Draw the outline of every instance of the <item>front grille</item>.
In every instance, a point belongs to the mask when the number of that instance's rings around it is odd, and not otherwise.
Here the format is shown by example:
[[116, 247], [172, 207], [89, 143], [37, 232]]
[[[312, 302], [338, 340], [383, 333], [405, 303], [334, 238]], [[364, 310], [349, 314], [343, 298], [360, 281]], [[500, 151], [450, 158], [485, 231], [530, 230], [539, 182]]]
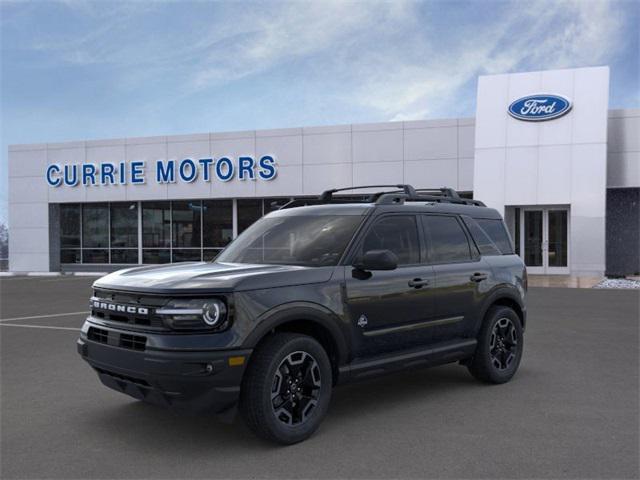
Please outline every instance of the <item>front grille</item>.
[[146, 349], [146, 344], [147, 338], [144, 336], [121, 333], [98, 328], [94, 327], [90, 327], [87, 334], [87, 338], [91, 341], [116, 346], [130, 350], [143, 351]]
[[165, 305], [168, 300], [165, 298], [117, 292], [113, 292], [106, 290], [96, 289], [90, 303], [91, 315], [98, 319], [119, 324], [125, 324], [132, 329], [161, 330], [168, 330], [159, 316], [155, 315], [155, 310]]
[[120, 334], [119, 343], [120, 347], [135, 350], [144, 351], [146, 346], [146, 337], [142, 336], [133, 335], [125, 334]]
[[[115, 322], [124, 323], [135, 325], [151, 326], [153, 322], [153, 317], [139, 317], [134, 315], [120, 314], [114, 314], [107, 311], [92, 309], [92, 314], [93, 316], [101, 319]], [[160, 326], [162, 325], [160, 321]]]
[[95, 341], [95, 342], [107, 344], [108, 340], [109, 331], [93, 327], [90, 327], [87, 335], [89, 340]]

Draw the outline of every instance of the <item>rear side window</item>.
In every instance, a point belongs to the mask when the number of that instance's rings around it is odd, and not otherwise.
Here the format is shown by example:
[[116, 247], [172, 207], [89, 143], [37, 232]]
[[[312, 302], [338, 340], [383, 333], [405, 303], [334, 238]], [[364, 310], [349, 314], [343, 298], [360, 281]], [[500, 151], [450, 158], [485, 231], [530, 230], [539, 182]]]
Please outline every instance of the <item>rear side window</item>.
[[398, 258], [400, 265], [415, 264], [420, 262], [420, 246], [415, 216], [393, 216], [388, 216], [376, 221], [372, 227], [367, 233], [364, 239], [362, 249], [362, 253], [372, 250], [377, 250], [384, 249], [392, 251]]
[[498, 248], [502, 254], [513, 254], [513, 247], [509, 236], [502, 220], [498, 219], [485, 219], [477, 218], [475, 220], [478, 224]]
[[471, 255], [469, 243], [466, 235], [460, 223], [455, 217], [449, 216], [436, 216], [427, 215], [423, 217], [424, 231], [428, 249], [430, 263], [462, 262], [471, 260]]
[[489, 237], [487, 233], [483, 230], [475, 220], [469, 217], [463, 216], [463, 220], [469, 230], [473, 239], [482, 255], [502, 255], [501, 251]]

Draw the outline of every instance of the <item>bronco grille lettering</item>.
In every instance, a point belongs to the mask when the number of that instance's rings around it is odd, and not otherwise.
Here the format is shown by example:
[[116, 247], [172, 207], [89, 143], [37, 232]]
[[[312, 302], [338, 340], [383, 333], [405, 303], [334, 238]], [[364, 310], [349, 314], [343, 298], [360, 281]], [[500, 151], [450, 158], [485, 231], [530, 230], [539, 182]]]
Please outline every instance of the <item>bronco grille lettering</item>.
[[149, 309], [146, 307], [140, 307], [132, 305], [126, 305], [118, 304], [96, 300], [92, 300], [91, 303], [92, 308], [102, 310], [106, 310], [115, 312], [142, 315], [149, 315]]

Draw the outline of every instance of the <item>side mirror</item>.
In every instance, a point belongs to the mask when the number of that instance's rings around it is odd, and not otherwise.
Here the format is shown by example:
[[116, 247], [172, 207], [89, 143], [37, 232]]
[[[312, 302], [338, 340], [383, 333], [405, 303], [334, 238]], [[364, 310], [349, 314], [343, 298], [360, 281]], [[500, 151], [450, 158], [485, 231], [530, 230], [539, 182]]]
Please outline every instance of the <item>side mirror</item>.
[[397, 268], [398, 264], [398, 258], [392, 251], [384, 249], [379, 250], [371, 250], [364, 253], [361, 258], [356, 261], [353, 265], [356, 269], [365, 271], [376, 270], [393, 270]]

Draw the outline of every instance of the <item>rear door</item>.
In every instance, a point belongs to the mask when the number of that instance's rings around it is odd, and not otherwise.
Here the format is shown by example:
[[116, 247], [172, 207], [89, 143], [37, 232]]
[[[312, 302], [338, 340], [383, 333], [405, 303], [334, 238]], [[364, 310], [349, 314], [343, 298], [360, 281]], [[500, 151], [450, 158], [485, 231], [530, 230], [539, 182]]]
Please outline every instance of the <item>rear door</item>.
[[356, 248], [355, 259], [368, 250], [387, 249], [395, 253], [399, 261], [398, 269], [390, 271], [378, 271], [362, 272], [350, 266], [345, 266], [345, 296], [354, 334], [357, 356], [367, 356], [425, 343], [425, 329], [420, 328], [434, 316], [434, 303], [432, 286], [434, 281], [433, 267], [421, 263], [424, 257], [423, 248], [419, 233], [419, 219], [414, 214], [388, 214], [376, 218], [362, 236]]
[[481, 305], [482, 295], [489, 282], [490, 268], [482, 261], [478, 252], [461, 221], [456, 215], [443, 215], [429, 214], [420, 216], [427, 250], [428, 262], [434, 269], [435, 283], [434, 326], [432, 330], [432, 342], [467, 336], [473, 331], [477, 313]]

